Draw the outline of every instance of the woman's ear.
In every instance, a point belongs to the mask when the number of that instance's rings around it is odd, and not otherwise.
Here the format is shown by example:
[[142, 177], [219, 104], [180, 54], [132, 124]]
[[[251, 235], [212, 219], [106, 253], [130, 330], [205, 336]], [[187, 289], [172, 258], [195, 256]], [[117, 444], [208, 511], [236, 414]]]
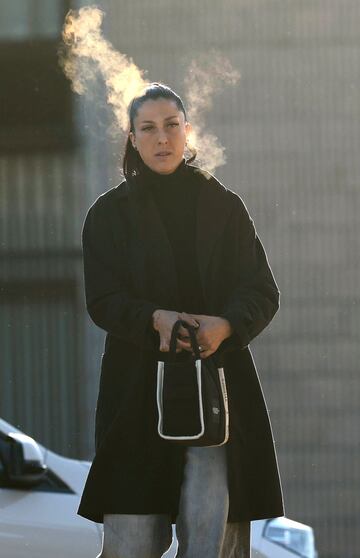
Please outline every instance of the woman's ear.
[[192, 126], [189, 122], [186, 122], [185, 125], [186, 145], [187, 147], [191, 152], [194, 148], [194, 134]]
[[185, 125], [185, 129], [186, 139], [188, 139], [190, 134], [191, 134], [192, 130], [192, 124], [191, 126], [190, 122], [186, 121]]
[[133, 132], [129, 132], [129, 137], [134, 149], [136, 150], [137, 149], [136, 147], [135, 136]]

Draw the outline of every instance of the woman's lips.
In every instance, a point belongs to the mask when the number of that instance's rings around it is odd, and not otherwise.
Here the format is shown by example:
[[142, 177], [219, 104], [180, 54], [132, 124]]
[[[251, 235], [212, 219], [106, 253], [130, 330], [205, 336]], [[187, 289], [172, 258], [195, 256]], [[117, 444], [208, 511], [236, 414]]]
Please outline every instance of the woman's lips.
[[167, 157], [172, 154], [169, 152], [160, 152], [158, 153], [154, 156], [159, 157]]

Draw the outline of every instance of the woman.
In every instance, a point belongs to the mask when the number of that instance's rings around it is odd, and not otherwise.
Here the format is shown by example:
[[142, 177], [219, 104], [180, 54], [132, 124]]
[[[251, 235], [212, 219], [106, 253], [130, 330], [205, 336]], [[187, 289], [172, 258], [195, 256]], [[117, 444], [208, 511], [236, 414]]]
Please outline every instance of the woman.
[[[284, 512], [280, 482], [270, 423], [255, 366], [248, 344], [269, 324], [279, 306], [279, 292], [264, 251], [246, 207], [238, 195], [218, 182], [213, 176], [200, 170], [184, 158], [187, 138], [191, 130], [181, 98], [167, 86], [154, 83], [132, 101], [129, 110], [130, 130], [123, 163], [125, 181], [101, 195], [89, 209], [83, 228], [84, 273], [87, 308], [93, 321], [107, 332], [102, 360], [95, 430], [96, 453], [84, 490], [78, 514], [105, 525], [102, 558], [160, 558], [171, 544], [171, 523], [175, 523], [179, 545], [177, 557], [186, 558], [250, 557], [250, 520], [282, 516]], [[229, 401], [230, 435], [225, 446], [189, 448], [179, 447], [159, 437], [157, 431], [156, 384], [156, 362], [167, 358], [172, 325], [180, 318], [195, 326], [202, 359], [212, 355], [225, 369]], [[186, 358], [191, 348], [186, 329], [181, 327], [177, 341], [177, 359]]]

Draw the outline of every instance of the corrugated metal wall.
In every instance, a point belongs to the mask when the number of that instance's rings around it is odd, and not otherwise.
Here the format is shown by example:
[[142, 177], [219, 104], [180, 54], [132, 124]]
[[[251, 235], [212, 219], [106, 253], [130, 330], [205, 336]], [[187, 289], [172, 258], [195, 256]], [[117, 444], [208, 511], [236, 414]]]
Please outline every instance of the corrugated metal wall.
[[73, 427], [79, 422], [77, 405], [79, 384], [77, 375], [78, 363], [78, 338], [74, 299], [74, 283], [66, 284], [65, 280], [55, 281], [38, 277], [32, 284], [26, 276], [22, 283], [18, 276], [16, 281], [12, 281], [10, 286], [6, 286], [6, 302], [0, 306], [3, 317], [0, 334], [4, 342], [4, 350], [1, 357], [2, 377], [1, 387], [2, 415], [31, 433], [45, 445], [68, 454], [78, 455], [80, 445]]
[[83, 450], [80, 432], [81, 391], [80, 382], [82, 375], [83, 300], [81, 289], [81, 254], [79, 243], [81, 222], [79, 218], [83, 210], [81, 199], [83, 183], [79, 176], [80, 158], [75, 156], [36, 154], [29, 156], [19, 155], [0, 159], [1, 207], [1, 248], [2, 274], [0, 337], [4, 342], [0, 357], [1, 383], [0, 401], [2, 417], [15, 423], [52, 449], [76, 456]]

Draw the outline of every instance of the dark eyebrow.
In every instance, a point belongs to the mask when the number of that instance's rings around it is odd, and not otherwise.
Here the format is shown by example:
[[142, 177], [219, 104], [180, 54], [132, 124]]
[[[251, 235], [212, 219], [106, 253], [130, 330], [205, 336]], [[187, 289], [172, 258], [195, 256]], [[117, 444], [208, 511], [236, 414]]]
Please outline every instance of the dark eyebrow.
[[[167, 117], [163, 120], [170, 120], [170, 119], [178, 117], [180, 115], [173, 115], [168, 117]], [[149, 123], [154, 123], [153, 121], [149, 120], [144, 120], [140, 122], [142, 123], [140, 124]]]

